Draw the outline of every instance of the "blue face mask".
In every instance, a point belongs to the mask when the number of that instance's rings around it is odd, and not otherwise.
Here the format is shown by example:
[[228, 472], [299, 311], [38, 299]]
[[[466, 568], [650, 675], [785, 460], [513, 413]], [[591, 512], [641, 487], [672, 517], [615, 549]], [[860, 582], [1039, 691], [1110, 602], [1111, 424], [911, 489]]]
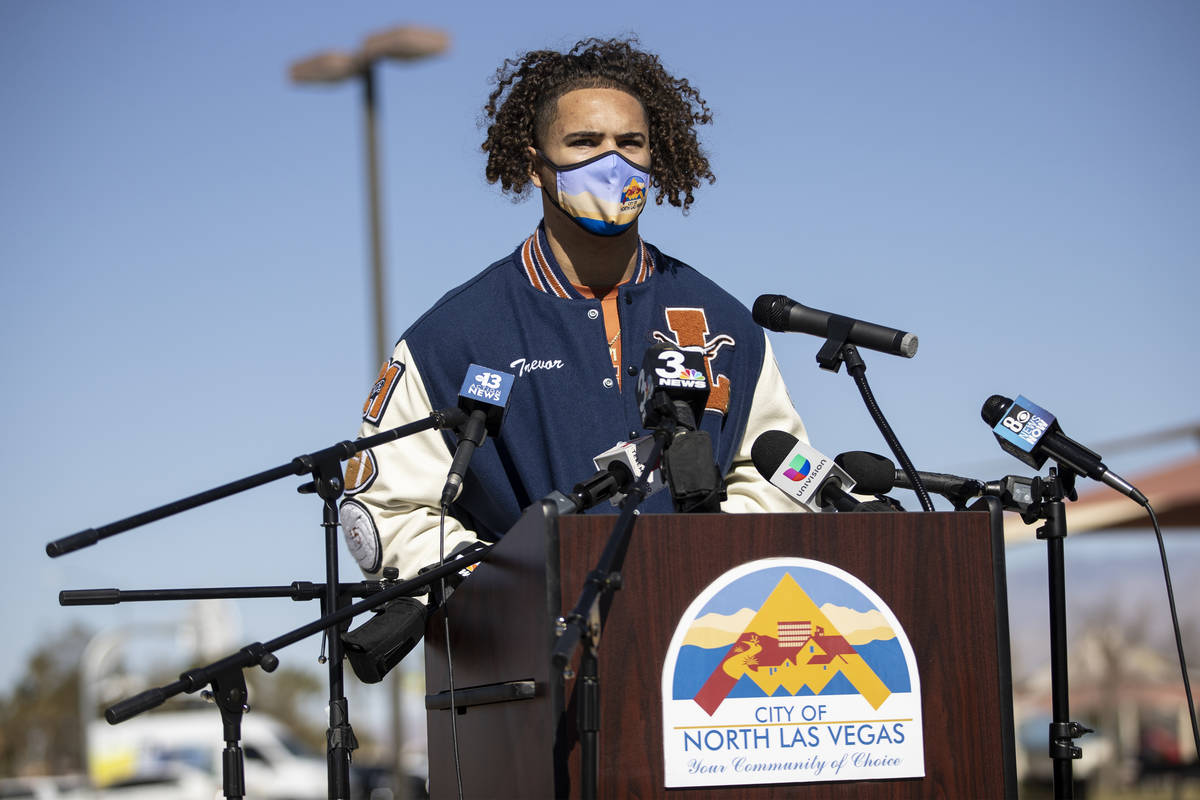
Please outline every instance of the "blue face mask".
[[616, 236], [630, 227], [644, 208], [649, 186], [649, 170], [631, 162], [613, 150], [579, 163], [561, 167], [553, 163], [542, 152], [537, 152], [543, 161], [555, 171], [557, 177], [556, 196], [547, 192], [555, 206], [586, 230], [597, 235]]

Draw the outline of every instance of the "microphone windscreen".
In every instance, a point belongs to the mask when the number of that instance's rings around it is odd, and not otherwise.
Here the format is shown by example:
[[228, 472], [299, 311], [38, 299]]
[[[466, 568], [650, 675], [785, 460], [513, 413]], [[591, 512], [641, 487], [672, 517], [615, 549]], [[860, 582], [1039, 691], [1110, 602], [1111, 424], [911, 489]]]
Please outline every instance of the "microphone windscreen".
[[780, 466], [798, 442], [795, 436], [779, 430], [768, 430], [757, 437], [752, 446], [751, 453], [752, 462], [757, 470], [766, 480], [770, 481]]
[[836, 456], [835, 462], [845, 470], [855, 481], [855, 493], [869, 495], [884, 494], [895, 487], [895, 464], [888, 458], [872, 453], [861, 451], [854, 451]]
[[781, 295], [769, 295], [765, 294], [758, 297], [752, 307], [752, 317], [757, 324], [770, 330], [783, 331], [786, 317], [788, 298]]
[[988, 425], [993, 427], [997, 425], [1003, 417], [1008, 408], [1012, 407], [1012, 400], [1000, 395], [992, 395], [984, 404], [981, 410], [981, 417]]

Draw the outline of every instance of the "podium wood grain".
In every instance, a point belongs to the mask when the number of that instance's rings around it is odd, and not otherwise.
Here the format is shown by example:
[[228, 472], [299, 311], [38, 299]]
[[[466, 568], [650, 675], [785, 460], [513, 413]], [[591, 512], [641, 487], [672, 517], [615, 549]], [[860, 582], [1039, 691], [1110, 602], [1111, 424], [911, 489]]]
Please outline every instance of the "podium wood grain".
[[[614, 594], [600, 644], [600, 798], [872, 798], [903, 799], [1016, 797], [1002, 539], [987, 512], [922, 514], [666, 515], [640, 517], [622, 570], [623, 588]], [[716, 578], [738, 564], [773, 556], [805, 557], [840, 567], [869, 585], [895, 613], [915, 651], [922, 687], [926, 778], [884, 781], [829, 782], [667, 790], [663, 786], [661, 678], [668, 644], [687, 606]], [[554, 524], [530, 514], [512, 530], [448, 603], [456, 690], [511, 681], [534, 681], [535, 698], [469, 706], [456, 715], [465, 797], [529, 798], [578, 797], [580, 750], [574, 729], [573, 680], [561, 686], [550, 669], [554, 617], [573, 608], [583, 583], [602, 552], [615, 518], [610, 516], [565, 517]], [[435, 798], [457, 797], [449, 711], [429, 711], [430, 790]], [[433, 696], [448, 689], [442, 616], [434, 615], [426, 634], [427, 690]]]

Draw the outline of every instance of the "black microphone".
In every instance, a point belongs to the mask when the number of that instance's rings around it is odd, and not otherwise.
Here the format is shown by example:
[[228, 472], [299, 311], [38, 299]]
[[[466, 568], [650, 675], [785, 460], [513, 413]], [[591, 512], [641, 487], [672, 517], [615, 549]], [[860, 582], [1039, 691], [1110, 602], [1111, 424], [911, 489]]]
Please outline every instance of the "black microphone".
[[482, 444], [487, 435], [496, 435], [506, 412], [511, 389], [515, 379], [513, 375], [493, 370], [471, 363], [459, 393], [458, 406], [470, 415], [459, 431], [459, 439], [441, 496], [441, 506], [447, 506], [460, 495], [466, 470], [476, 448]]
[[[943, 473], [932, 473], [918, 470], [917, 474], [927, 491], [932, 491], [958, 504], [972, 498], [980, 496], [985, 493], [985, 485], [976, 479]], [[896, 468], [894, 476], [894, 483], [896, 487], [905, 489], [914, 490], [913, 483], [902, 469]]]
[[[893, 488], [914, 489], [913, 484], [907, 474], [886, 457], [877, 454], [861, 451], [853, 451], [836, 456], [835, 461], [854, 477], [861, 492], [873, 494], [884, 493]], [[978, 480], [950, 474], [918, 471], [917, 475], [928, 490], [951, 499], [968, 499], [979, 496], [983, 492], [984, 484]]]
[[[958, 509], [965, 508], [966, 501], [979, 497], [994, 497], [1000, 499], [1005, 508], [1025, 513], [1033, 502], [1033, 479], [1010, 475], [998, 480], [985, 482], [950, 474], [917, 472], [927, 490], [941, 495], [952, 501]], [[856, 489], [862, 494], [882, 494], [894, 488], [914, 489], [907, 474], [886, 457], [863, 451], [854, 451], [839, 455], [834, 460], [856, 480]]]
[[896, 472], [895, 465], [890, 459], [876, 454], [863, 451], [853, 451], [835, 456], [834, 462], [847, 472], [855, 482], [856, 489], [862, 494], [885, 494], [896, 486]]
[[890, 511], [894, 509], [883, 503], [873, 502], [863, 503], [844, 490], [858, 487], [852, 477], [832, 460], [800, 441], [794, 436], [784, 431], [770, 430], [759, 435], [752, 446], [751, 455], [752, 461], [759, 474], [795, 502], [811, 511], [820, 511], [829, 506], [841, 511]]
[[710, 390], [703, 354], [696, 350], [682, 349], [670, 344], [662, 343], [649, 347], [645, 353], [636, 389], [644, 429], [656, 429], [664, 418], [673, 419], [680, 427], [695, 431], [704, 412]]
[[614, 507], [619, 505], [633, 486], [647, 469], [651, 470], [646, 482], [646, 492], [644, 497], [649, 497], [666, 487], [659, 465], [649, 463], [654, 447], [653, 436], [643, 436], [632, 440], [622, 442], [594, 457], [593, 461], [598, 471], [590, 477], [576, 484], [568, 494], [555, 490], [541, 499], [553, 504], [555, 512], [558, 516], [583, 512], [608, 499]]
[[724, 480], [717, 465], [710, 435], [699, 428], [710, 390], [703, 353], [693, 349], [682, 349], [669, 344], [657, 344], [646, 350], [637, 385], [637, 398], [645, 429], [662, 428], [665, 421], [673, 423], [672, 436], [666, 444], [660, 468], [671, 492], [676, 512], [717, 512], [726, 495]]
[[[890, 459], [880, 455], [863, 451], [853, 451], [836, 456], [835, 461], [855, 479], [858, 491], [863, 494], [883, 494], [894, 488], [915, 489], [905, 470], [898, 469]], [[943, 496], [952, 501], [959, 508], [968, 500], [984, 494], [985, 485], [977, 480], [949, 474], [918, 471], [917, 475], [927, 490]]]
[[661, 468], [661, 455], [658, 463], [650, 463], [655, 444], [653, 435], [646, 435], [626, 442], [622, 442], [594, 457], [593, 462], [598, 470], [608, 470], [617, 476], [619, 484], [615, 492], [608, 498], [614, 506], [620, 504], [630, 487], [649, 469], [651, 473], [647, 476], [645, 499], [665, 488], [664, 479]]
[[1138, 490], [1104, 465], [1099, 455], [1063, 434], [1055, 416], [1021, 395], [1015, 401], [1000, 395], [993, 395], [984, 404], [981, 410], [982, 419], [993, 427], [993, 433], [1004, 450], [1035, 469], [1040, 469], [1048, 457], [1075, 473], [1104, 483], [1143, 506], [1148, 506], [1148, 499]]
[[358, 628], [341, 634], [345, 655], [357, 677], [364, 683], [377, 683], [417, 645], [423, 635], [429, 611], [426, 602], [410, 597], [399, 597], [372, 610], [374, 614]]
[[756, 323], [771, 330], [783, 332], [800, 332], [824, 338], [828, 337], [831, 320], [843, 320], [851, 326], [844, 342], [889, 354], [911, 358], [917, 353], [918, 337], [914, 334], [810, 308], [782, 295], [760, 295], [755, 302], [752, 311], [753, 318]]
[[[345, 655], [357, 677], [365, 683], [377, 683], [414, 648], [423, 636], [428, 618], [441, 604], [434, 597], [428, 603], [413, 597], [401, 596], [372, 609], [372, 616], [357, 628], [341, 633]], [[489, 547], [481, 542], [464, 542], [457, 545], [447, 558], [447, 562]], [[447, 593], [462, 582], [474, 568], [474, 564], [447, 578]], [[381, 584], [381, 590], [398, 577], [394, 567], [384, 568], [385, 579]], [[440, 565], [434, 564], [419, 569], [418, 576]]]
[[557, 515], [581, 513], [606, 500], [610, 500], [615, 504], [626, 495], [638, 478], [627, 464], [621, 461], [612, 461], [588, 478], [576, 484], [568, 494], [555, 490], [541, 499], [551, 502]]

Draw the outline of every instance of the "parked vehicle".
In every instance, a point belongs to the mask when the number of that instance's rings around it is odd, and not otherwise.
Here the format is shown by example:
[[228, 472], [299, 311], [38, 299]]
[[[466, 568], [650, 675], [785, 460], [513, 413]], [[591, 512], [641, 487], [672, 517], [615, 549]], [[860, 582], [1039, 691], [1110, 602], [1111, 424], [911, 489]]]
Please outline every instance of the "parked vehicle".
[[220, 800], [220, 790], [213, 787], [213, 780], [210, 774], [180, 764], [154, 775], [143, 776], [103, 788], [94, 788], [86, 775], [36, 776], [0, 779], [0, 800], [117, 800]]
[[86, 776], [80, 775], [59, 775], [57, 776], [40, 776], [5, 778], [0, 778], [0, 800], [16, 800], [17, 798], [33, 800], [81, 800], [92, 796], [84, 793], [89, 787]]
[[[171, 796], [181, 798], [201, 797], [208, 800], [223, 793], [222, 756], [225, 745], [220, 714], [215, 708], [190, 711], [148, 713], [114, 726], [99, 721], [91, 724], [88, 735], [89, 772], [93, 785], [106, 796], [132, 798], [141, 786], [168, 779], [182, 784]], [[260, 714], [247, 714], [241, 725], [246, 796], [268, 800], [323, 800], [327, 795], [327, 768], [325, 759], [308, 751], [278, 721]]]

